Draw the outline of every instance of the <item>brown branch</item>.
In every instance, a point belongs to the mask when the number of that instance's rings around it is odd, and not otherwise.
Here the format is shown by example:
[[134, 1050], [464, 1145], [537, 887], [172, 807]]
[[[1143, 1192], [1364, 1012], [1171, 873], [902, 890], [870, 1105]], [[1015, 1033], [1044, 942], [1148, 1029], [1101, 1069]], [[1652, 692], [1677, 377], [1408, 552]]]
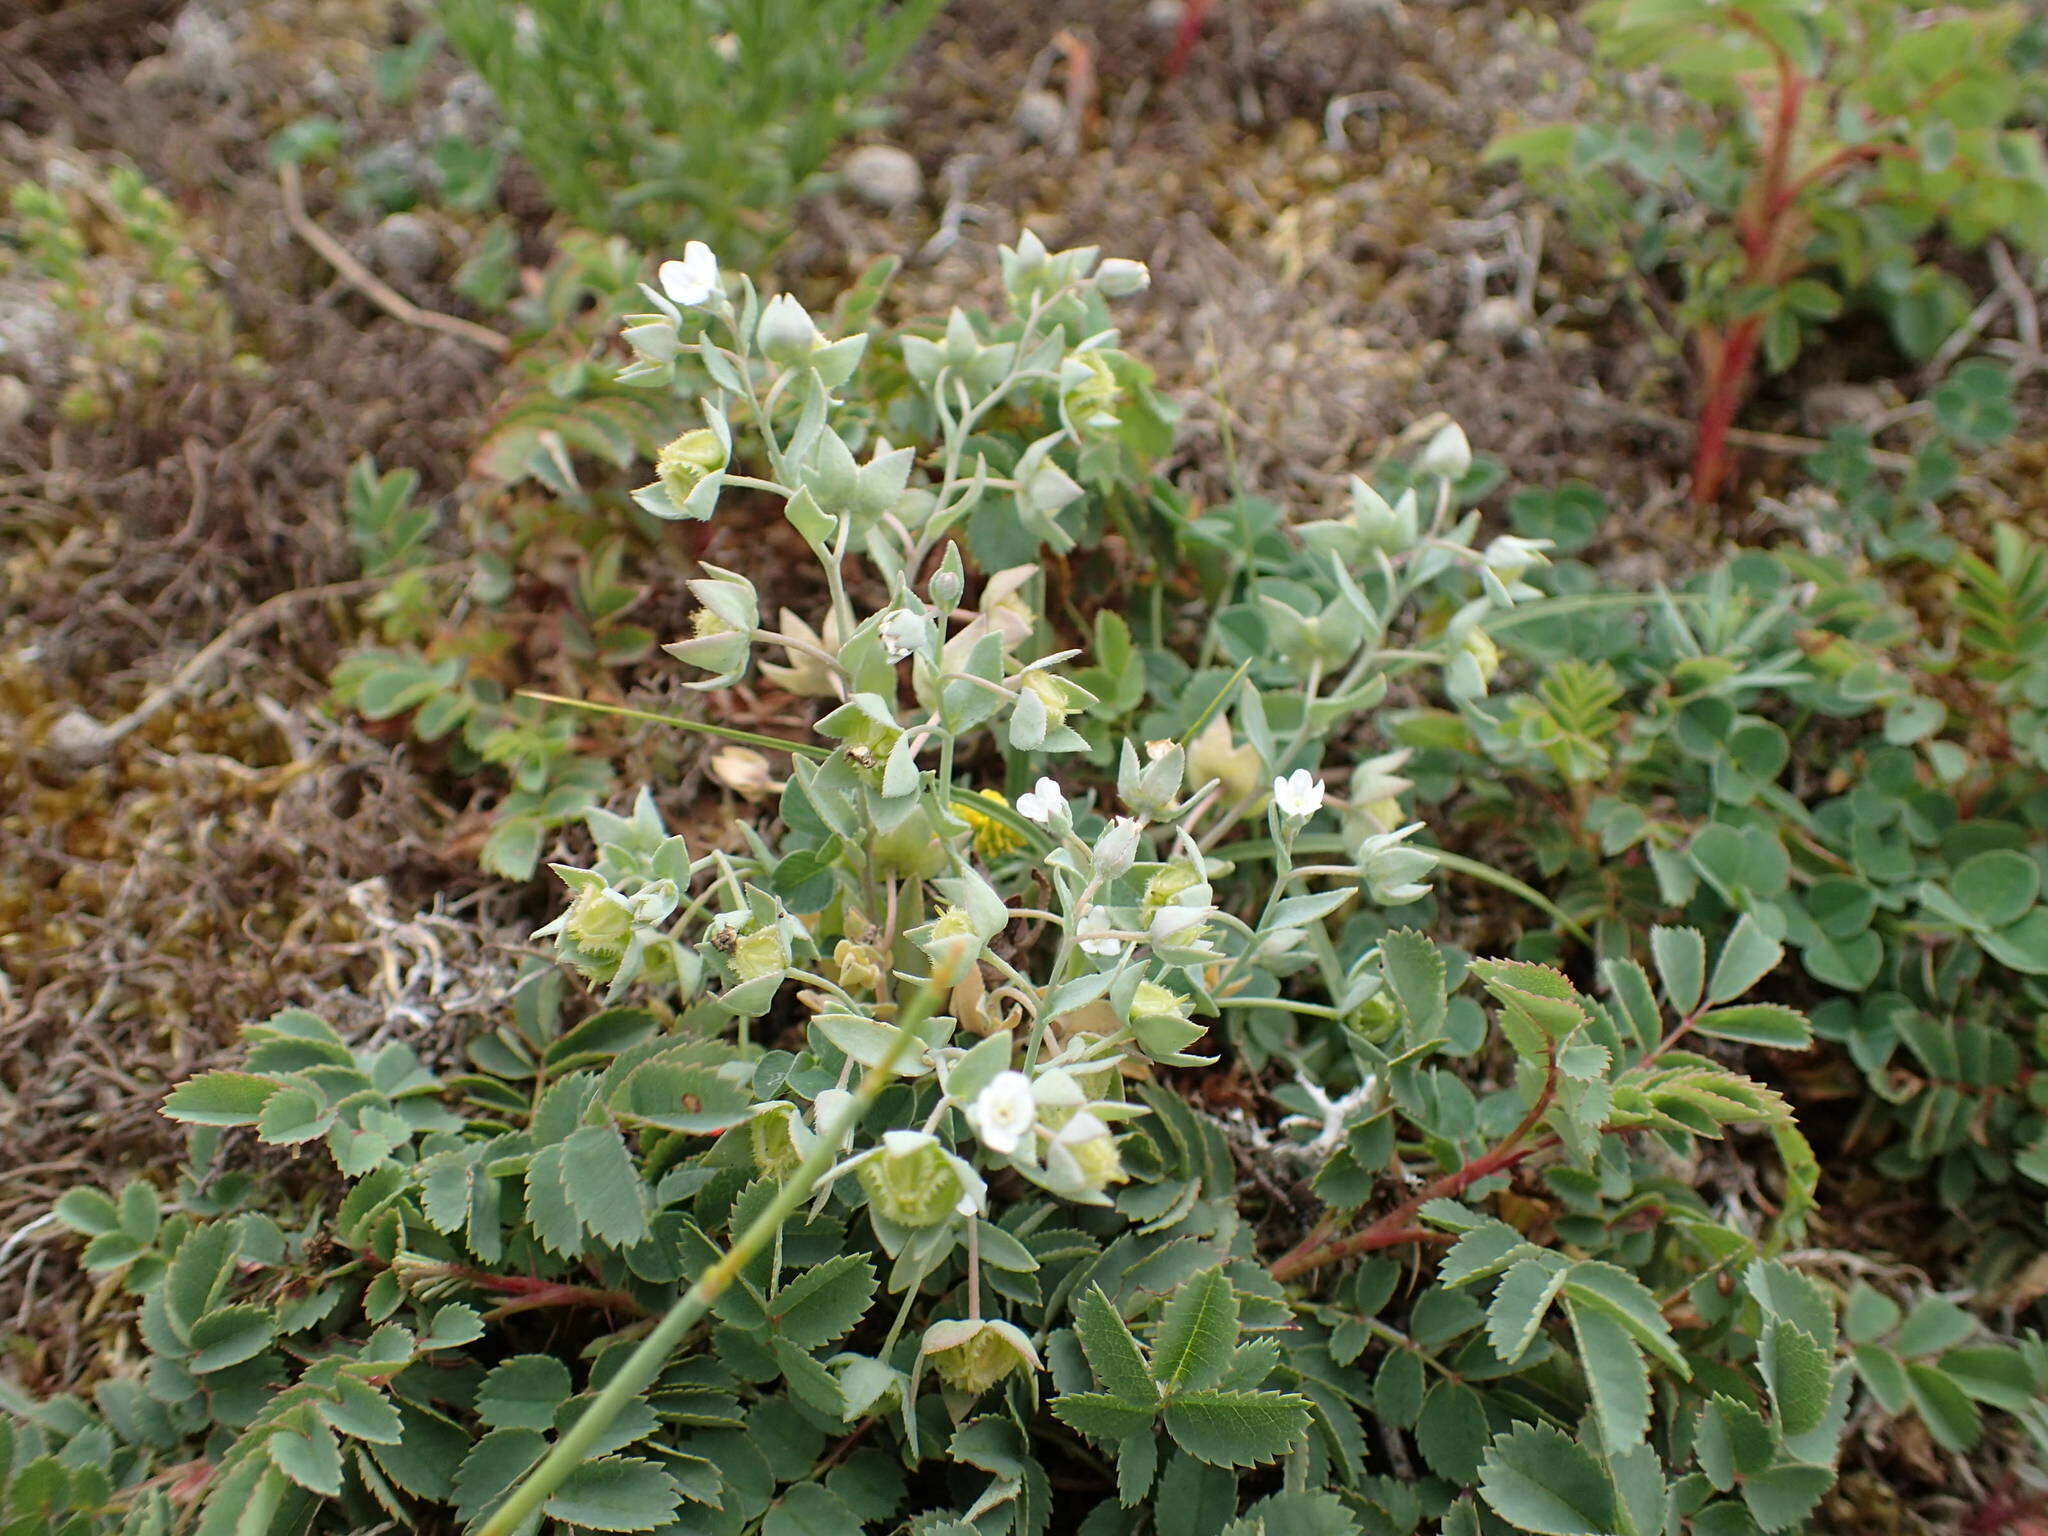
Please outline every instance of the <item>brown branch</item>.
[[1342, 1260], [1381, 1249], [1419, 1242], [1440, 1240], [1440, 1236], [1412, 1226], [1413, 1218], [1426, 1203], [1439, 1198], [1454, 1198], [1475, 1183], [1514, 1167], [1526, 1158], [1559, 1145], [1556, 1137], [1525, 1145], [1521, 1144], [1540, 1122], [1555, 1098], [1558, 1075], [1554, 1047], [1547, 1062], [1544, 1086], [1522, 1120], [1491, 1151], [1457, 1169], [1436, 1178], [1363, 1229], [1347, 1237], [1320, 1243], [1316, 1232], [1268, 1267], [1272, 1278], [1282, 1282]]
[[506, 336], [472, 321], [421, 308], [376, 277], [350, 252], [312, 220], [305, 207], [298, 168], [288, 161], [278, 169], [286, 217], [293, 230], [340, 274], [344, 280], [387, 313], [405, 323], [457, 337], [504, 357], [513, 346]]

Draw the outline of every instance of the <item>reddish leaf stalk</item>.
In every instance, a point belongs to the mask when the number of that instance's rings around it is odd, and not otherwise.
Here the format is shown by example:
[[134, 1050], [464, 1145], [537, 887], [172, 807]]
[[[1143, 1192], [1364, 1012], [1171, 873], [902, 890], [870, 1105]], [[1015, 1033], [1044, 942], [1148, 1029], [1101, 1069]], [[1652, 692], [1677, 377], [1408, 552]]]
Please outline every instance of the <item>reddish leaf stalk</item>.
[[1544, 1086], [1525, 1116], [1493, 1149], [1459, 1168], [1436, 1178], [1362, 1230], [1325, 1242], [1320, 1228], [1268, 1268], [1274, 1280], [1284, 1281], [1349, 1258], [1395, 1246], [1439, 1240], [1441, 1235], [1413, 1226], [1413, 1219], [1425, 1204], [1439, 1198], [1454, 1198], [1476, 1183], [1514, 1167], [1526, 1158], [1558, 1145], [1555, 1136], [1534, 1143], [1527, 1140], [1549, 1108], [1555, 1096], [1558, 1075], [1554, 1050], [1547, 1065]]

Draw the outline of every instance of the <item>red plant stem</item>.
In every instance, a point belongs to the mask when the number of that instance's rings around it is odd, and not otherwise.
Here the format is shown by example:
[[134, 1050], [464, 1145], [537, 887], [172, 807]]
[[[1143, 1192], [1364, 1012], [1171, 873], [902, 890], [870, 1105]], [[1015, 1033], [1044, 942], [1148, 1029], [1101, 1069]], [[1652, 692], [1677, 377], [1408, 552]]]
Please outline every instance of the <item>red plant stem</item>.
[[1436, 1239], [1438, 1235], [1411, 1225], [1420, 1207], [1437, 1198], [1454, 1198], [1475, 1183], [1509, 1169], [1530, 1156], [1557, 1145], [1557, 1138], [1523, 1144], [1547, 1111], [1556, 1094], [1557, 1072], [1554, 1051], [1546, 1067], [1545, 1085], [1523, 1119], [1491, 1151], [1434, 1180], [1360, 1231], [1332, 1241], [1321, 1242], [1320, 1229], [1268, 1267], [1273, 1279], [1282, 1282], [1342, 1260], [1389, 1247]]
[[1169, 80], [1177, 79], [1185, 70], [1198, 41], [1213, 0], [1183, 0], [1181, 18], [1176, 30], [1173, 46], [1164, 70], [1165, 77]]

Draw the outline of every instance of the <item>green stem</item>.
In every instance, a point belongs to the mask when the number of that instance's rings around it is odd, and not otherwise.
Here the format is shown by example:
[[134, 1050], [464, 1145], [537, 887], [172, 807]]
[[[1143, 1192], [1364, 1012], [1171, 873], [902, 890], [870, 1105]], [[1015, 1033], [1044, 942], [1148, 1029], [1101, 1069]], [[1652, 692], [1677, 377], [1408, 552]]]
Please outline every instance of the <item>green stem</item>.
[[620, 1412], [658, 1376], [671, 1354], [810, 1194], [835, 1158], [845, 1138], [895, 1076], [895, 1067], [938, 1002], [938, 990], [927, 984], [908, 1003], [897, 1020], [898, 1032], [885, 1058], [866, 1074], [851, 1101], [820, 1136], [774, 1197], [738, 1237], [724, 1257], [706, 1269], [648, 1335], [577, 1420], [483, 1526], [478, 1536], [513, 1536], [536, 1521], [549, 1497], [586, 1458]]
[[619, 705], [602, 704], [539, 691], [518, 689], [518, 696], [589, 712], [657, 723], [773, 751], [805, 756], [821, 761], [831, 757], [830, 750], [820, 746], [726, 726]]

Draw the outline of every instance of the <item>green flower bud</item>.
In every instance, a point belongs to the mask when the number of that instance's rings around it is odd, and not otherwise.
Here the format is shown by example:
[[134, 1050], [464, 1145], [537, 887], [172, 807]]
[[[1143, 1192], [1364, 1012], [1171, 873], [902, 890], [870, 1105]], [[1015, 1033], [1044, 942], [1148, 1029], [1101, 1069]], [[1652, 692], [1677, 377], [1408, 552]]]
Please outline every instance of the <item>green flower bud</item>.
[[952, 1320], [936, 1323], [927, 1330], [920, 1349], [920, 1356], [929, 1359], [946, 1387], [976, 1397], [1021, 1368], [1033, 1374], [1044, 1368], [1028, 1336], [1011, 1324], [995, 1320]]
[[858, 1163], [858, 1177], [876, 1213], [903, 1227], [924, 1228], [941, 1225], [957, 1215], [980, 1210], [985, 1202], [982, 1181], [970, 1166], [947, 1152], [934, 1136], [923, 1132], [893, 1130], [884, 1133], [881, 1147]]
[[748, 1125], [748, 1145], [756, 1168], [764, 1176], [783, 1178], [794, 1170], [805, 1155], [810, 1133], [801, 1125], [795, 1105], [777, 1101], [758, 1106]]
[[1368, 1041], [1375, 1044], [1383, 1043], [1393, 1035], [1400, 1021], [1399, 1008], [1384, 990], [1367, 999], [1354, 1013], [1349, 1021], [1350, 1027]]
[[571, 904], [563, 930], [567, 938], [590, 955], [614, 960], [622, 955], [631, 937], [634, 921], [633, 905], [624, 897], [607, 887], [592, 884], [580, 889]]
[[735, 975], [742, 984], [779, 974], [788, 969], [791, 957], [788, 944], [779, 924], [770, 924], [738, 939], [731, 953], [730, 960]]
[[708, 475], [725, 467], [729, 460], [728, 449], [715, 432], [707, 428], [696, 428], [685, 432], [660, 450], [656, 460], [657, 478], [676, 506], [681, 507], [696, 488]]
[[811, 318], [800, 302], [790, 295], [781, 294], [770, 300], [761, 315], [756, 335], [759, 350], [772, 361], [786, 367], [804, 360], [819, 344], [820, 336]]

